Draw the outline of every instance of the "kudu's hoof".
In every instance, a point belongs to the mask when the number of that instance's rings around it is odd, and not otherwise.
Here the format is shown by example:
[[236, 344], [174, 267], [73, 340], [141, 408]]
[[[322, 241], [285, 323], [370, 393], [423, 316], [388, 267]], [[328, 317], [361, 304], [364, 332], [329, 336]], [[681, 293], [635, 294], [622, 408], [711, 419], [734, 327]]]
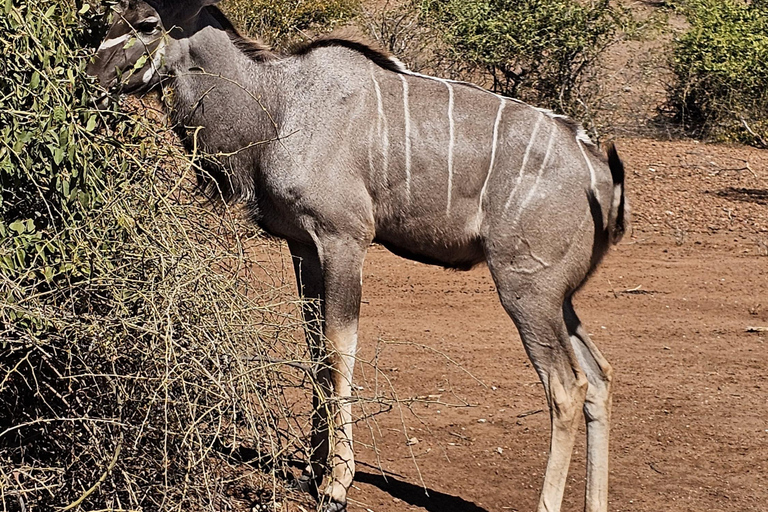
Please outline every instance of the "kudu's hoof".
[[317, 497], [319, 483], [322, 479], [313, 478], [312, 476], [303, 474], [293, 480], [292, 485], [294, 488], [302, 492], [309, 493]]
[[317, 488], [319, 481], [315, 478], [308, 475], [302, 475], [297, 477], [293, 482], [293, 487], [297, 490], [303, 492], [307, 492], [311, 494], [317, 494]]
[[342, 503], [334, 500], [332, 500], [321, 508], [322, 512], [346, 512], [347, 508], [347, 504], [346, 501]]

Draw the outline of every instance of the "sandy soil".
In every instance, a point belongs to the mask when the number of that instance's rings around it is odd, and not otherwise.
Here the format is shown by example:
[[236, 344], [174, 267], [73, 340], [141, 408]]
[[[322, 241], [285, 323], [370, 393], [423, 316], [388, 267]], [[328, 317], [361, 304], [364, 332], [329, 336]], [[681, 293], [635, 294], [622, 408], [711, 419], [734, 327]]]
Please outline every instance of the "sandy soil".
[[[618, 145], [628, 167], [628, 191], [634, 215], [634, 232], [616, 247], [574, 302], [584, 323], [616, 370], [611, 455], [610, 511], [765, 511], [768, 500], [768, 335], [748, 332], [747, 326], [768, 326], [768, 155], [765, 151], [682, 142], [624, 140]], [[513, 325], [499, 304], [486, 267], [462, 274], [403, 260], [373, 246], [366, 263], [360, 338], [361, 348], [356, 378], [360, 396], [391, 396], [405, 402], [356, 425], [358, 475], [349, 495], [351, 511], [385, 512], [411, 510], [438, 512], [526, 511], [535, 509], [548, 450], [549, 424], [542, 388], [526, 357]], [[584, 484], [584, 439], [581, 435], [574, 454], [563, 510], [582, 510]], [[357, 415], [379, 409], [372, 403], [356, 409]]]

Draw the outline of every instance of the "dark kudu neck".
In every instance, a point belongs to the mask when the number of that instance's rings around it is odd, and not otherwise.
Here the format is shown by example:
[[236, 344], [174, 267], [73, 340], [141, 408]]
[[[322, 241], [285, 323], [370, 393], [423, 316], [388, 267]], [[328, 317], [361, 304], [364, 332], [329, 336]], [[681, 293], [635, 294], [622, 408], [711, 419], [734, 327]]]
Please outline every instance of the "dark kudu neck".
[[171, 77], [169, 84], [172, 91], [167, 102], [172, 122], [188, 148], [197, 147], [199, 151], [212, 156], [209, 172], [226, 198], [251, 197], [257, 176], [252, 175], [261, 165], [264, 156], [276, 138], [281, 117], [279, 90], [281, 72], [278, 66], [251, 57], [238, 48], [230, 34], [211, 16], [201, 17], [199, 27], [187, 37], [175, 40], [169, 50], [167, 64]]
[[[168, 65], [171, 70], [173, 94], [171, 115], [174, 122], [193, 127], [201, 126], [210, 132], [212, 122], [222, 122], [222, 129], [226, 129], [229, 122], [242, 121], [246, 112], [250, 113], [248, 121], [241, 127], [250, 131], [250, 138], [261, 136], [265, 140], [276, 136], [273, 120], [278, 118], [279, 71], [267, 61], [261, 61], [248, 55], [236, 45], [230, 32], [213, 16], [203, 10], [195, 28], [189, 36], [177, 40]], [[267, 116], [265, 110], [271, 111]]]

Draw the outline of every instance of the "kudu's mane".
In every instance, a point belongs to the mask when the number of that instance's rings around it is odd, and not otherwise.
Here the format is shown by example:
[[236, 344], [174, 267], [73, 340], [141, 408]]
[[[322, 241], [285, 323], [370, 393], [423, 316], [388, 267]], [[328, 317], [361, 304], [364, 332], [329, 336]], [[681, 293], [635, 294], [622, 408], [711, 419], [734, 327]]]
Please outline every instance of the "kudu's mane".
[[[344, 47], [361, 54], [382, 68], [395, 72], [402, 73], [404, 69], [400, 63], [385, 51], [376, 48], [365, 42], [348, 37], [322, 37], [293, 47], [286, 56], [301, 56], [309, 54], [316, 49], [328, 47]], [[207, 6], [208, 12], [222, 27], [226, 31], [234, 45], [247, 56], [257, 62], [278, 58], [277, 54], [273, 52], [269, 46], [257, 40], [253, 40], [241, 34], [240, 32], [222, 12], [217, 6]]]
[[272, 51], [270, 47], [262, 42], [245, 37], [240, 32], [223, 13], [218, 7], [211, 5], [206, 7], [206, 11], [210, 14], [228, 35], [235, 46], [248, 57], [255, 61], [263, 61], [273, 59], [277, 57]]

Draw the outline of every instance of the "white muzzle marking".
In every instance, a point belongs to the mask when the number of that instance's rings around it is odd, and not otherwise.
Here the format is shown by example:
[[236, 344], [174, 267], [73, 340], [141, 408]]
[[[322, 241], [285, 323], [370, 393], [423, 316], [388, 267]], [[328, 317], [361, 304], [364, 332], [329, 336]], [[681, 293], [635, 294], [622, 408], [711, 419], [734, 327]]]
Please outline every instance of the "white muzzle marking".
[[111, 48], [119, 44], [125, 43], [131, 36], [130, 32], [121, 36], [103, 41], [99, 47], [97, 51], [100, 51]]

